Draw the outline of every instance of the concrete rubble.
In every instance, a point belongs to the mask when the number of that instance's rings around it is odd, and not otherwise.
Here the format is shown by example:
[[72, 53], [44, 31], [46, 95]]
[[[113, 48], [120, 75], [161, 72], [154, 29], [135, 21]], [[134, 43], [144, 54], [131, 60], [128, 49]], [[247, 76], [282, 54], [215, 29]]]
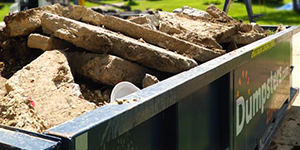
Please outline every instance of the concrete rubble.
[[143, 80], [143, 88], [145, 88], [159, 82], [158, 78], [150, 74], [146, 74]]
[[118, 83], [122, 81], [128, 81], [136, 85], [140, 86], [142, 85], [142, 81], [146, 73], [147, 69], [142, 66], [123, 59], [119, 57], [105, 54], [79, 53], [81, 52], [71, 52], [66, 54], [76, 73], [80, 74], [100, 83], [114, 86]]
[[176, 73], [187, 70], [196, 66], [197, 64], [194, 60], [175, 53], [170, 52], [166, 50], [137, 40], [102, 28], [86, 24], [63, 17], [47, 13], [43, 13], [42, 18], [41, 17], [43, 30], [51, 31], [54, 36], [61, 39], [65, 40], [77, 46], [88, 50], [92, 52], [103, 53], [110, 53], [141, 64], [151, 68], [165, 72]]
[[[73, 6], [70, 10], [69, 14], [65, 15], [65, 16], [79, 20], [99, 26], [103, 25], [107, 28], [113, 31], [119, 32], [134, 38], [139, 39], [141, 38], [145, 41], [169, 50], [174, 51], [180, 54], [185, 54], [193, 58], [199, 62], [203, 62], [214, 58], [225, 53], [217, 52], [211, 50], [183, 40], [176, 38], [164, 33], [144, 27], [140, 25], [130, 21], [118, 18], [114, 16], [103, 15], [97, 12], [91, 11], [84, 7], [80, 6]], [[155, 20], [154, 17], [143, 17], [140, 19], [140, 23], [147, 22], [147, 18], [152, 18], [148, 21]], [[83, 17], [85, 16], [93, 16], [99, 19], [95, 19], [90, 17]], [[75, 13], [77, 12], [83, 12], [81, 13]]]
[[223, 11], [216, 7], [215, 5], [211, 4], [210, 6], [206, 8], [206, 12], [207, 12], [214, 18], [218, 21], [222, 22], [237, 23], [237, 21], [228, 15]]
[[33, 33], [28, 36], [28, 41], [27, 43], [28, 47], [38, 49], [44, 50], [45, 51], [50, 50], [57, 49], [61, 50], [70, 48], [72, 45], [62, 40], [58, 39], [54, 37], [50, 37], [39, 34]]
[[41, 27], [41, 22], [40, 18], [42, 14], [42, 13], [47, 12], [60, 15], [62, 14], [63, 7], [61, 5], [55, 4], [57, 5], [53, 5], [35, 8], [27, 10], [17, 13], [12, 14], [5, 17], [4, 20], [6, 26], [5, 30], [7, 35], [11, 37], [18, 36], [24, 36], [28, 35], [32, 32], [36, 30]]
[[110, 96], [113, 86], [122, 81], [128, 81], [141, 88], [147, 87], [181, 72], [186, 71], [200, 64], [222, 55], [230, 51], [267, 36], [265, 32], [258, 24], [245, 24], [232, 18], [211, 4], [205, 11], [185, 6], [173, 12], [177, 13], [159, 12], [154, 14], [130, 18], [126, 20], [111, 16], [103, 15], [85, 7], [72, 5], [65, 7], [58, 5], [52, 5], [27, 10], [9, 15], [4, 18], [5, 23], [0, 23], [0, 112], [0, 120], [1, 124], [36, 132], [43, 132], [52, 127], [72, 119], [99, 106], [105, 105], [110, 102]]
[[75, 83], [67, 60], [65, 54], [56, 50], [43, 53], [40, 57], [30, 63], [14, 74], [11, 78], [7, 80], [5, 85], [7, 93], [13, 92], [17, 93], [23, 97], [29, 98], [33, 100], [35, 104], [34, 110], [36, 114], [36, 116], [45, 120], [45, 125], [47, 128], [55, 126], [72, 119], [79, 115], [83, 113], [94, 109], [95, 105], [80, 98], [81, 93], [79, 86]]

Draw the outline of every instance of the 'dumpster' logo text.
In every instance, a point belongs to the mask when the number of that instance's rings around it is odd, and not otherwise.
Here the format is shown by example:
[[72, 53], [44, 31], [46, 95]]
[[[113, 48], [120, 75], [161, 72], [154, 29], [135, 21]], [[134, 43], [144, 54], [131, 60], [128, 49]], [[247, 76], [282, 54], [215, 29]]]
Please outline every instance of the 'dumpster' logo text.
[[[282, 81], [289, 73], [289, 67], [286, 67], [283, 71], [281, 66], [277, 71], [272, 71], [270, 72], [270, 76], [267, 80], [267, 81], [262, 83], [251, 95], [251, 92], [249, 88], [247, 91], [247, 97], [239, 94], [239, 91], [237, 91], [236, 110], [236, 137], [240, 134], [243, 129], [245, 124], [249, 124], [254, 117], [255, 117], [260, 111], [262, 115], [264, 112], [264, 107], [265, 103], [269, 100], [271, 96], [278, 86]], [[246, 77], [247, 81], [247, 84], [249, 84], [249, 79], [250, 78]], [[244, 76], [244, 71], [242, 74], [243, 78]], [[240, 81], [241, 79], [239, 78], [239, 84], [240, 86]], [[247, 72], [246, 71], [245, 76], [247, 76]], [[246, 97], [247, 99], [244, 98]]]

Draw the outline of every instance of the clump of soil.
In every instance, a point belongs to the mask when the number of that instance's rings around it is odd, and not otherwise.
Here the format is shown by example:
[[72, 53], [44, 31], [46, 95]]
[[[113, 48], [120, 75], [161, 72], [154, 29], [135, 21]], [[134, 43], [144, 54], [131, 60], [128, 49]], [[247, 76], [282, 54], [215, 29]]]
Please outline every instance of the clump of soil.
[[2, 77], [6, 78], [6, 79], [10, 78], [13, 74], [29, 63], [35, 59], [43, 53], [42, 51], [28, 48], [27, 43], [27, 38], [21, 37], [14, 37], [16, 38], [11, 38], [4, 41], [0, 43], [2, 43], [0, 46], [0, 60], [3, 64], [2, 70], [0, 72]]
[[97, 89], [99, 90], [94, 90], [87, 88], [85, 84], [81, 84], [81, 86], [80, 86], [82, 94], [84, 98], [85, 99], [96, 104], [98, 106], [102, 106], [108, 103], [109, 101], [110, 103], [110, 98], [111, 90], [109, 89], [103, 90]]
[[44, 131], [47, 127], [47, 126], [43, 120], [37, 116], [36, 112], [34, 108], [34, 103], [28, 98], [24, 97], [19, 94], [14, 92], [11, 92], [3, 98], [1, 99], [0, 104], [0, 120], [1, 124], [10, 126], [12, 127], [21, 128], [25, 130], [31, 131], [35, 131], [40, 133]]
[[82, 94], [82, 97], [86, 100], [96, 104], [98, 106], [102, 106], [110, 102], [110, 95], [113, 87], [105, 85], [100, 84], [93, 81], [81, 75], [77, 74], [75, 74], [74, 77], [76, 83], [80, 85], [80, 90]]

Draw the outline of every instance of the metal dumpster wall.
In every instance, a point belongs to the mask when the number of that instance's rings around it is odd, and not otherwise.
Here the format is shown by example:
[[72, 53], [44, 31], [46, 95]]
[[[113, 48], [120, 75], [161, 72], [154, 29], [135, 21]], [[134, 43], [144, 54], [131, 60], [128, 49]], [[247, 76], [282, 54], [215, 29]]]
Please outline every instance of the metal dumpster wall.
[[233, 103], [232, 98], [232, 73], [230, 72], [211, 83], [199, 89], [188, 96], [182, 100], [178, 102], [178, 150], [190, 150], [194, 149], [203, 150], [209, 149], [210, 150], [224, 150], [230, 146], [230, 137], [232, 114], [231, 116]]
[[230, 129], [229, 109], [233, 103], [230, 104], [230, 93], [232, 82], [231, 73], [228, 73], [215, 81], [199, 89], [162, 112], [156, 115], [150, 119], [100, 147], [89, 147], [92, 149], [101, 149], [116, 150], [121, 149], [154, 150], [163, 150], [167, 149], [174, 150], [179, 149], [177, 150], [197, 149], [202, 150], [207, 149], [214, 150], [225, 149], [229, 147]]
[[235, 134], [235, 149], [244, 150], [253, 150], [260, 143], [262, 143], [261, 139], [274, 119], [276, 115], [282, 107], [285, 102], [289, 99], [290, 93], [290, 73], [291, 61], [290, 57], [291, 53], [291, 35], [287, 35], [289, 38], [270, 40], [258, 47], [253, 49], [250, 60], [246, 63], [234, 69], [234, 99], [235, 103], [234, 110], [235, 118], [234, 122], [235, 128], [234, 132]]

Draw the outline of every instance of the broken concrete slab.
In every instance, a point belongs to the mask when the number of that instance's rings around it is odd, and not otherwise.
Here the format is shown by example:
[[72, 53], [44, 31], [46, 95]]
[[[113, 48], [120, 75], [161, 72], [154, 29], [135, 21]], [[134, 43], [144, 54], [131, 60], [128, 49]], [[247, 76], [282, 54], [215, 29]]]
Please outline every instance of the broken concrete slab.
[[101, 14], [83, 6], [73, 5], [71, 5], [67, 7], [68, 8], [64, 10], [63, 15], [65, 17], [79, 21], [87, 22], [87, 21], [91, 24], [99, 26], [103, 24], [104, 19], [104, 15], [101, 15]]
[[[161, 22], [168, 22], [168, 23], [173, 25], [174, 26], [180, 27], [180, 30], [184, 32], [189, 32], [197, 34], [199, 38], [204, 39], [208, 39], [208, 37], [214, 38], [218, 43], [222, 43], [222, 41], [234, 35], [238, 32], [239, 28], [239, 25], [235, 24], [223, 25], [225, 24], [213, 22], [205, 20], [198, 20], [192, 19], [188, 16], [183, 14], [170, 13], [166, 12], [159, 12], [159, 15]], [[206, 43], [200, 43], [203, 44], [206, 48]]]
[[172, 35], [175, 34], [181, 34], [184, 32], [179, 29], [179, 28], [172, 26], [174, 25], [171, 25], [168, 23], [161, 22], [159, 25], [159, 31]]
[[265, 30], [257, 24], [255, 23], [249, 23], [251, 24], [247, 23], [248, 24], [243, 23], [241, 24], [240, 25], [240, 31], [245, 32], [250, 32], [261, 33], [265, 33]]
[[28, 47], [38, 49], [45, 50], [43, 51], [51, 50], [55, 50], [53, 49], [60, 50], [67, 49], [73, 46], [67, 42], [64, 41], [51, 36], [51, 37], [35, 33], [29, 35], [27, 43]]
[[277, 33], [281, 31], [286, 30], [286, 26], [282, 25], [284, 24], [279, 24], [275, 32]]
[[188, 6], [184, 6], [182, 7], [182, 11], [181, 13], [189, 16], [194, 19], [209, 20], [213, 20], [213, 15], [212, 17], [209, 13], [202, 10], [196, 9]]
[[63, 17], [47, 13], [44, 13], [41, 18], [42, 22], [42, 26], [43, 30], [50, 31], [52, 32], [54, 36], [67, 41], [77, 46], [93, 52], [102, 53], [109, 53], [133, 61], [151, 68], [165, 72], [176, 73], [187, 70], [198, 65], [194, 60], [172, 52], [166, 50], [137, 40], [102, 28], [87, 24]]
[[63, 6], [56, 4], [57, 5], [52, 5], [46, 6], [30, 9], [9, 15], [4, 18], [4, 20], [6, 24], [5, 31], [7, 35], [7, 36], [11, 37], [20, 36], [24, 36], [28, 35], [32, 32], [36, 30], [37, 28], [41, 27], [41, 22], [40, 18], [42, 13], [44, 12], [48, 12], [54, 14], [62, 15]]
[[257, 24], [255, 23], [251, 23], [251, 25], [252, 25], [255, 32], [261, 33], [265, 33], [265, 30]]
[[[180, 34], [175, 34], [174, 36], [179, 38], [190, 42], [198, 45], [204, 47], [211, 49], [217, 49], [221, 50], [221, 52], [221, 53], [225, 53], [226, 52], [222, 51], [223, 48], [222, 47], [218, 42], [217, 44], [217, 41], [211, 37], [204, 37], [200, 35], [199, 34], [194, 32], [187, 31]], [[205, 45], [202, 44], [205, 43]]]
[[85, 53], [75, 52], [68, 52], [67, 55], [69, 61], [72, 66], [77, 73], [93, 80], [96, 82], [113, 86], [117, 84], [122, 81], [128, 81], [138, 86], [142, 86], [142, 81], [146, 73], [147, 69], [142, 66], [123, 59], [116, 56], [104, 54]]
[[47, 128], [49, 128], [70, 120], [86, 112], [94, 109], [95, 105], [82, 99], [77, 97], [80, 92], [79, 87], [74, 81], [67, 59], [63, 53], [59, 51], [55, 50], [53, 51], [46, 51], [39, 57], [24, 67], [16, 73], [9, 79], [7, 81], [5, 86], [8, 93], [13, 92], [20, 94], [23, 97], [30, 97], [34, 101], [35, 105], [34, 109], [36, 112], [38, 117], [44, 120]]
[[253, 26], [252, 25], [247, 23], [248, 24], [244, 24], [244, 23], [240, 25], [240, 31], [245, 32], [249, 32], [253, 30]]
[[212, 4], [210, 5], [206, 8], [206, 12], [207, 12], [217, 20], [221, 22], [230, 23], [228, 22], [234, 23], [238, 23], [237, 21], [228, 15], [223, 11], [216, 7], [216, 6]]
[[143, 16], [133, 17], [129, 19], [128, 20], [137, 24], [143, 25], [146, 24], [144, 25], [149, 25], [150, 27], [150, 29], [156, 30], [158, 27], [160, 23], [159, 22], [158, 16], [154, 15], [147, 15]]
[[[247, 33], [239, 32], [239, 33], [235, 35], [228, 39], [227, 38], [227, 42], [232, 42], [232, 41], [236, 43], [237, 44], [242, 44], [244, 45], [249, 44], [265, 37], [267, 36], [265, 34], [252, 32]], [[226, 42], [225, 40], [224, 42]]]
[[221, 55], [223, 53], [218, 53], [214, 51], [198, 45], [182, 40], [161, 32], [154, 30], [143, 28], [143, 27], [139, 25], [123, 19], [112, 16], [105, 16], [105, 20], [106, 20], [104, 25], [108, 28], [112, 30], [120, 32], [135, 38], [141, 38], [147, 42], [165, 48], [169, 50], [174, 51], [180, 54], [184, 54], [189, 56], [199, 62], [204, 62], [208, 60], [212, 59]]
[[[117, 32], [120, 32], [124, 34], [137, 39], [141, 38], [145, 41], [176, 52], [180, 54], [185, 54], [193, 58], [199, 62], [204, 62], [208, 60], [212, 59], [222, 54], [194, 44], [183, 40], [178, 39], [167, 34], [154, 30], [146, 28], [140, 25], [127, 20], [123, 20], [123, 19], [112, 16], [107, 15], [107, 16], [91, 11], [81, 6], [73, 6], [67, 14], [66, 16], [73, 19], [78, 20], [96, 25], [103, 25], [107, 28]], [[85, 17], [81, 15], [83, 14], [89, 16], [93, 16], [97, 18], [97, 19], [90, 17]], [[144, 17], [144, 22], [147, 22], [147, 17]]]
[[159, 82], [158, 78], [152, 75], [148, 74], [146, 74], [143, 80], [143, 86], [141, 87], [145, 88], [154, 84], [158, 83]]

